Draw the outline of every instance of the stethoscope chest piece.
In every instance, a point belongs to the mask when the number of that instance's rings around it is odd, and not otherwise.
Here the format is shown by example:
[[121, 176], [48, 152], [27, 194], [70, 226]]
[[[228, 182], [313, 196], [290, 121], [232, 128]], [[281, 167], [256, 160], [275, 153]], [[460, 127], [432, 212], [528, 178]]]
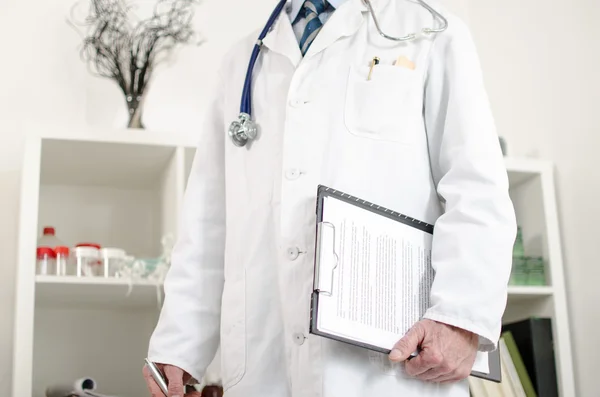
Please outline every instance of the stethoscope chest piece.
[[246, 113], [240, 113], [238, 120], [233, 121], [230, 126], [228, 133], [233, 142], [235, 146], [240, 147], [244, 147], [250, 142], [256, 139], [258, 135], [258, 128], [255, 122], [252, 120], [250, 115]]

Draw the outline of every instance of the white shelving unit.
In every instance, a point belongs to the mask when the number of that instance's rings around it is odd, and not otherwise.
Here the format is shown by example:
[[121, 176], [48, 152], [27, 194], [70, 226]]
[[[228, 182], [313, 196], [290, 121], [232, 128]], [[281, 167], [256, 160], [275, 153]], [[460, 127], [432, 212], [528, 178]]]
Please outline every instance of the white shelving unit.
[[98, 381], [101, 392], [111, 395], [146, 396], [147, 390], [141, 375], [148, 340], [159, 315], [157, 293], [162, 287], [148, 281], [134, 282], [130, 293], [128, 279], [118, 279], [35, 276], [35, 247], [42, 228], [48, 224], [56, 227], [58, 237], [70, 246], [83, 242], [95, 242], [103, 246], [120, 247], [136, 257], [151, 258], [161, 254], [161, 236], [177, 232], [177, 218], [195, 150], [195, 142], [167, 134], [127, 130], [113, 132], [78, 130], [49, 133], [40, 130], [27, 139], [22, 179], [18, 276], [17, 287], [13, 381], [13, 397], [44, 397], [46, 386], [58, 382], [71, 382], [86, 375]]
[[[43, 397], [46, 386], [53, 382], [91, 376], [97, 380], [104, 393], [134, 397], [148, 395], [140, 373], [150, 335], [158, 317], [156, 286], [148, 281], [135, 283], [130, 295], [128, 280], [117, 279], [35, 276], [35, 242], [44, 225], [56, 226], [59, 238], [71, 245], [84, 241], [97, 242], [105, 246], [118, 246], [137, 256], [150, 258], [159, 254], [161, 235], [176, 232], [177, 217], [195, 150], [195, 143], [164, 134], [125, 130], [112, 133], [72, 131], [56, 134], [39, 133], [27, 139], [22, 180], [18, 276], [17, 287], [13, 381], [13, 397]], [[506, 159], [511, 185], [511, 193], [519, 222], [523, 228], [526, 252], [531, 255], [540, 255], [546, 259], [549, 286], [531, 287], [510, 287], [505, 322], [536, 316], [553, 318], [556, 361], [561, 397], [575, 397], [571, 346], [559, 230], [555, 199], [552, 164], [543, 161]]]
[[576, 397], [574, 378], [569, 316], [566, 297], [563, 260], [556, 202], [553, 168], [552, 162], [524, 159], [506, 159], [506, 165], [509, 176], [511, 197], [515, 207], [518, 223], [523, 229], [525, 252], [532, 256], [541, 256], [545, 259], [547, 286], [509, 286], [509, 299], [503, 322], [511, 322], [532, 317], [547, 317], [552, 319], [555, 357], [560, 397]]

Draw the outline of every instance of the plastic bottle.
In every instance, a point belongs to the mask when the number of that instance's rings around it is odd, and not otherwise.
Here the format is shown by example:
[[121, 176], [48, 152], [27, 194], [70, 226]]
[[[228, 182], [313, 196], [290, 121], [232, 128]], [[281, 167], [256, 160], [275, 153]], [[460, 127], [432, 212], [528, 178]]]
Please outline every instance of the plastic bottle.
[[46, 247], [39, 247], [36, 252], [37, 256], [36, 270], [36, 274], [46, 276], [54, 276], [56, 273], [56, 258], [54, 250], [50, 248]]
[[42, 236], [38, 238], [37, 247], [44, 247], [53, 249], [59, 246], [66, 246], [61, 240], [56, 237], [55, 228], [50, 226], [48, 226], [43, 228], [43, 232]]
[[56, 274], [59, 276], [72, 276], [76, 275], [76, 271], [73, 262], [70, 257], [70, 248], [63, 246], [58, 246], [54, 249], [56, 257]]

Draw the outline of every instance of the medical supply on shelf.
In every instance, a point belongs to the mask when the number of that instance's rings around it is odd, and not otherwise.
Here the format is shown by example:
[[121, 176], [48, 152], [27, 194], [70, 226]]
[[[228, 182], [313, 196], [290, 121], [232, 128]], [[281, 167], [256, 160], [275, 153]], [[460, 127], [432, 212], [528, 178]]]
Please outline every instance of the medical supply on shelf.
[[128, 280], [129, 281], [128, 290], [126, 297], [130, 296], [133, 290], [135, 283], [142, 280], [153, 283], [156, 287], [157, 308], [160, 310], [162, 303], [162, 292], [161, 288], [171, 263], [171, 255], [174, 243], [174, 237], [170, 234], [163, 237], [161, 241], [162, 247], [162, 252], [160, 256], [155, 258], [136, 258], [132, 256], [126, 256], [122, 268], [116, 272], [115, 277]]
[[74, 251], [74, 255], [76, 264], [76, 276], [80, 277], [84, 276], [85, 277], [102, 276], [102, 266], [99, 257], [99, 252], [98, 248], [89, 246], [77, 246]]
[[76, 245], [76, 247], [87, 247], [94, 248], [98, 250], [99, 250], [103, 247], [100, 244], [87, 242], [83, 242]]
[[[159, 257], [149, 258], [138, 258], [128, 255], [125, 249], [110, 247], [103, 248], [100, 244], [92, 242], [82, 242], [71, 248], [65, 245], [56, 237], [54, 228], [46, 227], [42, 236], [37, 241], [48, 246], [41, 246], [37, 248], [37, 256], [36, 273], [42, 275], [117, 278], [128, 278], [132, 283], [139, 280], [146, 280], [153, 281], [158, 285], [162, 285], [170, 264], [170, 256], [174, 241], [172, 235], [165, 236], [162, 240], [162, 252]], [[50, 244], [60, 243], [56, 246]]]
[[527, 276], [527, 285], [536, 286], [542, 286], [547, 285], [547, 281], [545, 275], [545, 267], [543, 258], [539, 257], [528, 257], [526, 262]]
[[63, 246], [65, 245], [60, 239], [56, 237], [56, 228], [49, 226], [45, 226], [43, 230], [42, 236], [39, 237], [37, 243], [37, 247], [45, 247], [53, 249], [58, 246]]
[[543, 257], [535, 256], [529, 256], [525, 253], [523, 231], [521, 227], [518, 227], [517, 234], [513, 250], [513, 263], [509, 281], [509, 285], [520, 286], [543, 286], [548, 284], [545, 276], [545, 262]]
[[522, 257], [525, 255], [524, 250], [524, 245], [522, 228], [519, 226], [517, 229], [517, 234], [514, 245], [513, 250], [513, 257]]
[[53, 249], [48, 247], [37, 247], [37, 252], [36, 273], [39, 275], [44, 275], [44, 276], [56, 274], [56, 257], [55, 253]]
[[510, 277], [509, 285], [520, 286], [542, 286], [547, 285], [545, 274], [545, 263], [543, 257], [534, 257], [522, 256], [522, 257], [513, 257], [513, 265]]
[[74, 266], [70, 256], [70, 251], [69, 247], [63, 246], [57, 246], [54, 250], [56, 257], [56, 275], [61, 276], [74, 275], [76, 274]]
[[171, 234], [163, 236], [161, 240], [162, 250], [160, 257], [148, 258], [139, 258], [131, 256], [126, 256], [122, 268], [116, 273], [116, 277], [123, 278], [128, 278], [136, 280], [142, 280], [142, 279], [155, 281], [162, 284], [163, 281], [170, 266], [171, 255], [174, 244], [174, 238]]
[[527, 278], [526, 259], [523, 257], [513, 257], [513, 264], [511, 272], [510, 277], [509, 285], [527, 285]]
[[122, 249], [116, 248], [102, 248], [100, 252], [101, 263], [103, 275], [105, 277], [116, 277], [124, 266], [126, 262], [127, 258], [126, 251]]
[[81, 378], [72, 383], [67, 382], [63, 383], [58, 383], [47, 387], [45, 393], [45, 397], [110, 397], [107, 395], [101, 394], [96, 391], [97, 385], [95, 380], [91, 378]]

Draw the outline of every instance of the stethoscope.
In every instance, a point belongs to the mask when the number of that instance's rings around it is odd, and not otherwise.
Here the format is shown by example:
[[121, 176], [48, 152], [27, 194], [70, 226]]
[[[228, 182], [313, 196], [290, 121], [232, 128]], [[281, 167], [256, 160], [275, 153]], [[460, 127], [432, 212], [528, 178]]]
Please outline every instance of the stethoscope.
[[[287, 0], [281, 0], [277, 5], [260, 34], [252, 52], [246, 75], [241, 99], [240, 112], [238, 119], [232, 122], [229, 128], [228, 134], [236, 147], [243, 147], [258, 138], [258, 126], [252, 119], [251, 108], [252, 110], [251, 100], [252, 76], [255, 64], [259, 56], [264, 39], [273, 26], [285, 7]], [[386, 39], [397, 42], [403, 42], [415, 40], [419, 35], [418, 33], [412, 33], [402, 37], [396, 37], [385, 34], [382, 30], [371, 3], [371, 0], [362, 0], [371, 15], [378, 33]], [[441, 26], [438, 28], [422, 28], [421, 34], [426, 35], [444, 32], [448, 26], [448, 22], [446, 18], [429, 5], [423, 0], [415, 0], [433, 15], [434, 19], [441, 21]]]

